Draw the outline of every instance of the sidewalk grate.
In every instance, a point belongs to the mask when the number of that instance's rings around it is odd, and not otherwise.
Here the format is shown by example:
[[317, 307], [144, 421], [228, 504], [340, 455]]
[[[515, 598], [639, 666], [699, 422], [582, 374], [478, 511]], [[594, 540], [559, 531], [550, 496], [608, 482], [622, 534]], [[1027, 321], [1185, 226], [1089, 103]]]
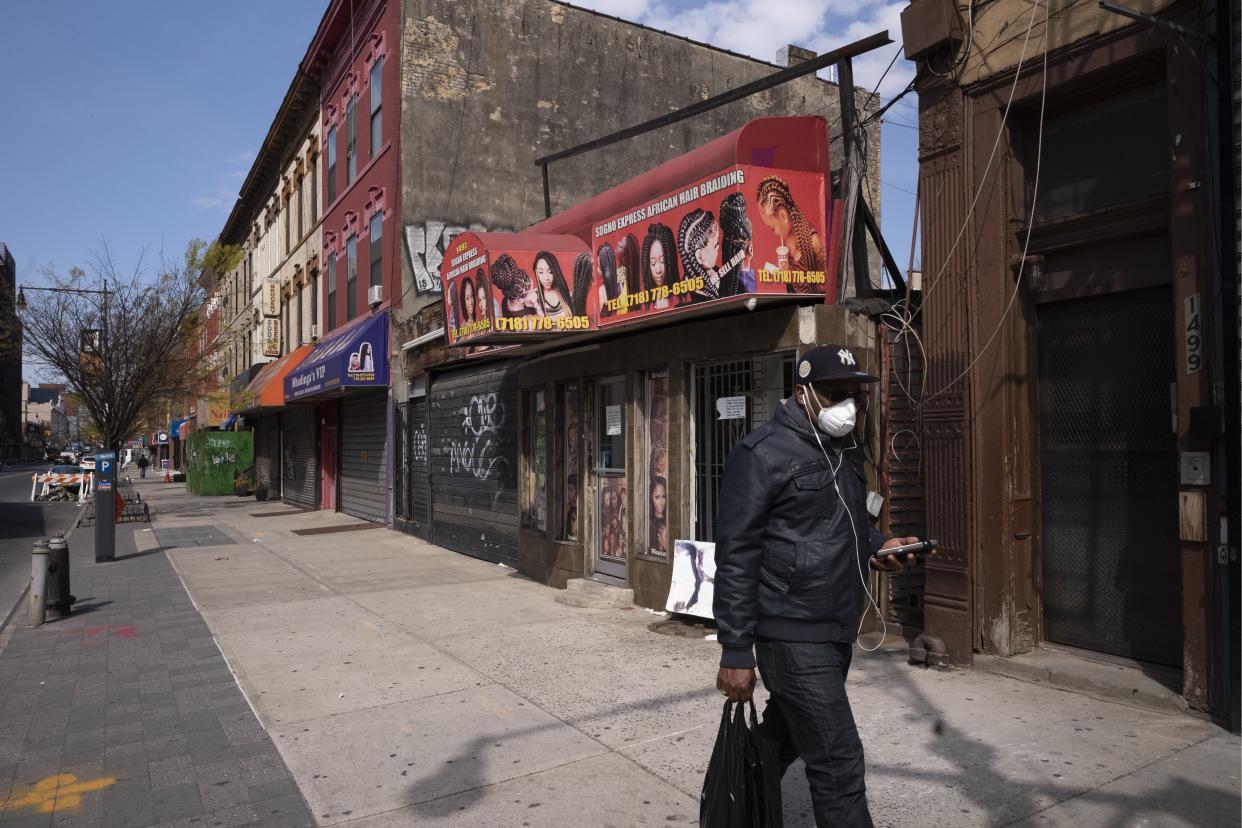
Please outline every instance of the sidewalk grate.
[[203, 525], [156, 529], [154, 531], [157, 541], [161, 547], [169, 548], [174, 547], [197, 547], [228, 545], [233, 545], [237, 542], [214, 526]]
[[291, 530], [294, 534], [306, 536], [365, 530], [368, 529], [383, 528], [378, 524], [367, 522], [362, 523], [344, 524], [344, 525]]
[[306, 514], [307, 512], [301, 509], [292, 509], [286, 510], [269, 512], [249, 513], [250, 517], [258, 518], [275, 517], [288, 516]]

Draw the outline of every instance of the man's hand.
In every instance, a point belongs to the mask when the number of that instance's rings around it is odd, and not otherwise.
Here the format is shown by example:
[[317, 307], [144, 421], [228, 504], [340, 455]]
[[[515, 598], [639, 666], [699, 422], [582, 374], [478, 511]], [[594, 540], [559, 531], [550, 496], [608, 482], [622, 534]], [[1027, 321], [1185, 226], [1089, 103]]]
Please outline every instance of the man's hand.
[[756, 681], [756, 674], [754, 669], [742, 669], [721, 667], [718, 673], [716, 687], [733, 702], [744, 702], [751, 699]]
[[[913, 553], [908, 553], [903, 561], [896, 556], [891, 554], [881, 558], [873, 557], [869, 560], [871, 567], [881, 571], [896, 572], [901, 570], [905, 564], [912, 564], [916, 562], [917, 558]], [[911, 536], [902, 538], [891, 538], [882, 545], [881, 550], [919, 542], [920, 538]]]

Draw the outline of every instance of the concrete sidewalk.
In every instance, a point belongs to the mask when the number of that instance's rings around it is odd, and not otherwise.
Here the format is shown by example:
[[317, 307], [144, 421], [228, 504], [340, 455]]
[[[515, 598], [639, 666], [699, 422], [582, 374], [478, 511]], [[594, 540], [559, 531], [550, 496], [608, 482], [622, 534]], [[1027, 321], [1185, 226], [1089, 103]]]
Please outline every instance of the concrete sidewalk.
[[220, 652], [165, 555], [135, 541], [135, 523], [118, 526], [115, 562], [95, 564], [93, 528], [81, 528], [70, 534], [72, 592], [79, 598], [70, 616], [34, 629], [26, 627], [24, 606], [3, 634], [7, 641], [0, 656], [0, 825], [52, 826], [312, 825], [313, 820], [278, 752], [252, 712]]
[[[652, 634], [644, 610], [576, 610], [553, 601], [554, 591], [502, 567], [464, 557], [382, 528], [300, 536], [294, 531], [357, 524], [354, 518], [250, 500], [191, 497], [183, 488], [147, 480], [139, 484], [157, 514], [151, 531], [137, 534], [140, 549], [165, 549], [320, 824], [514, 826], [694, 824], [698, 797], [722, 704], [713, 686], [718, 650], [713, 642]], [[849, 686], [868, 759], [869, 798], [876, 825], [1238, 825], [1240, 741], [1201, 719], [1152, 712], [975, 671], [928, 672], [906, 666], [903, 649], [856, 655]], [[806, 782], [797, 765], [785, 778], [787, 826], [811, 825]]]

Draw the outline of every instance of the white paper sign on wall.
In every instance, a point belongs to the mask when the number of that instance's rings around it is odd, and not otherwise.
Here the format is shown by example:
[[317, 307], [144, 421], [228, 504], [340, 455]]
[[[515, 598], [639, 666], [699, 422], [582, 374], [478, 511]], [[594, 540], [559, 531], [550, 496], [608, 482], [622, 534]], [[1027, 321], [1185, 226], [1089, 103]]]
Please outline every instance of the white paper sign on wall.
[[619, 436], [622, 432], [622, 409], [621, 405], [608, 405], [606, 408], [606, 436]]
[[716, 409], [718, 413], [718, 420], [739, 419], [744, 419], [746, 415], [747, 396], [731, 396], [729, 397], [721, 397], [716, 400]]

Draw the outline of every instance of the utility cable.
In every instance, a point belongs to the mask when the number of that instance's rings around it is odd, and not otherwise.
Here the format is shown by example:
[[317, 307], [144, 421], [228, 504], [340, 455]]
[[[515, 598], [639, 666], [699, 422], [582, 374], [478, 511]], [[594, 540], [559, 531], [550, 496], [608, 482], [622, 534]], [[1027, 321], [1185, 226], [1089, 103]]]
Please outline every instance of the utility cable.
[[922, 401], [921, 406], [941, 395], [967, 375], [985, 354], [1002, 330], [1009, 314], [1021, 290], [1023, 277], [1033, 229], [1035, 223], [1034, 216], [1038, 198], [1046, 101], [1048, 69], [1048, 59], [1047, 38], [1049, 17], [1047, 4], [1045, 2], [1045, 24], [1042, 42], [1044, 58], [1041, 99], [1038, 124], [1035, 171], [1025, 239], [1017, 276], [1013, 290], [992, 334], [972, 360], [960, 374]]

